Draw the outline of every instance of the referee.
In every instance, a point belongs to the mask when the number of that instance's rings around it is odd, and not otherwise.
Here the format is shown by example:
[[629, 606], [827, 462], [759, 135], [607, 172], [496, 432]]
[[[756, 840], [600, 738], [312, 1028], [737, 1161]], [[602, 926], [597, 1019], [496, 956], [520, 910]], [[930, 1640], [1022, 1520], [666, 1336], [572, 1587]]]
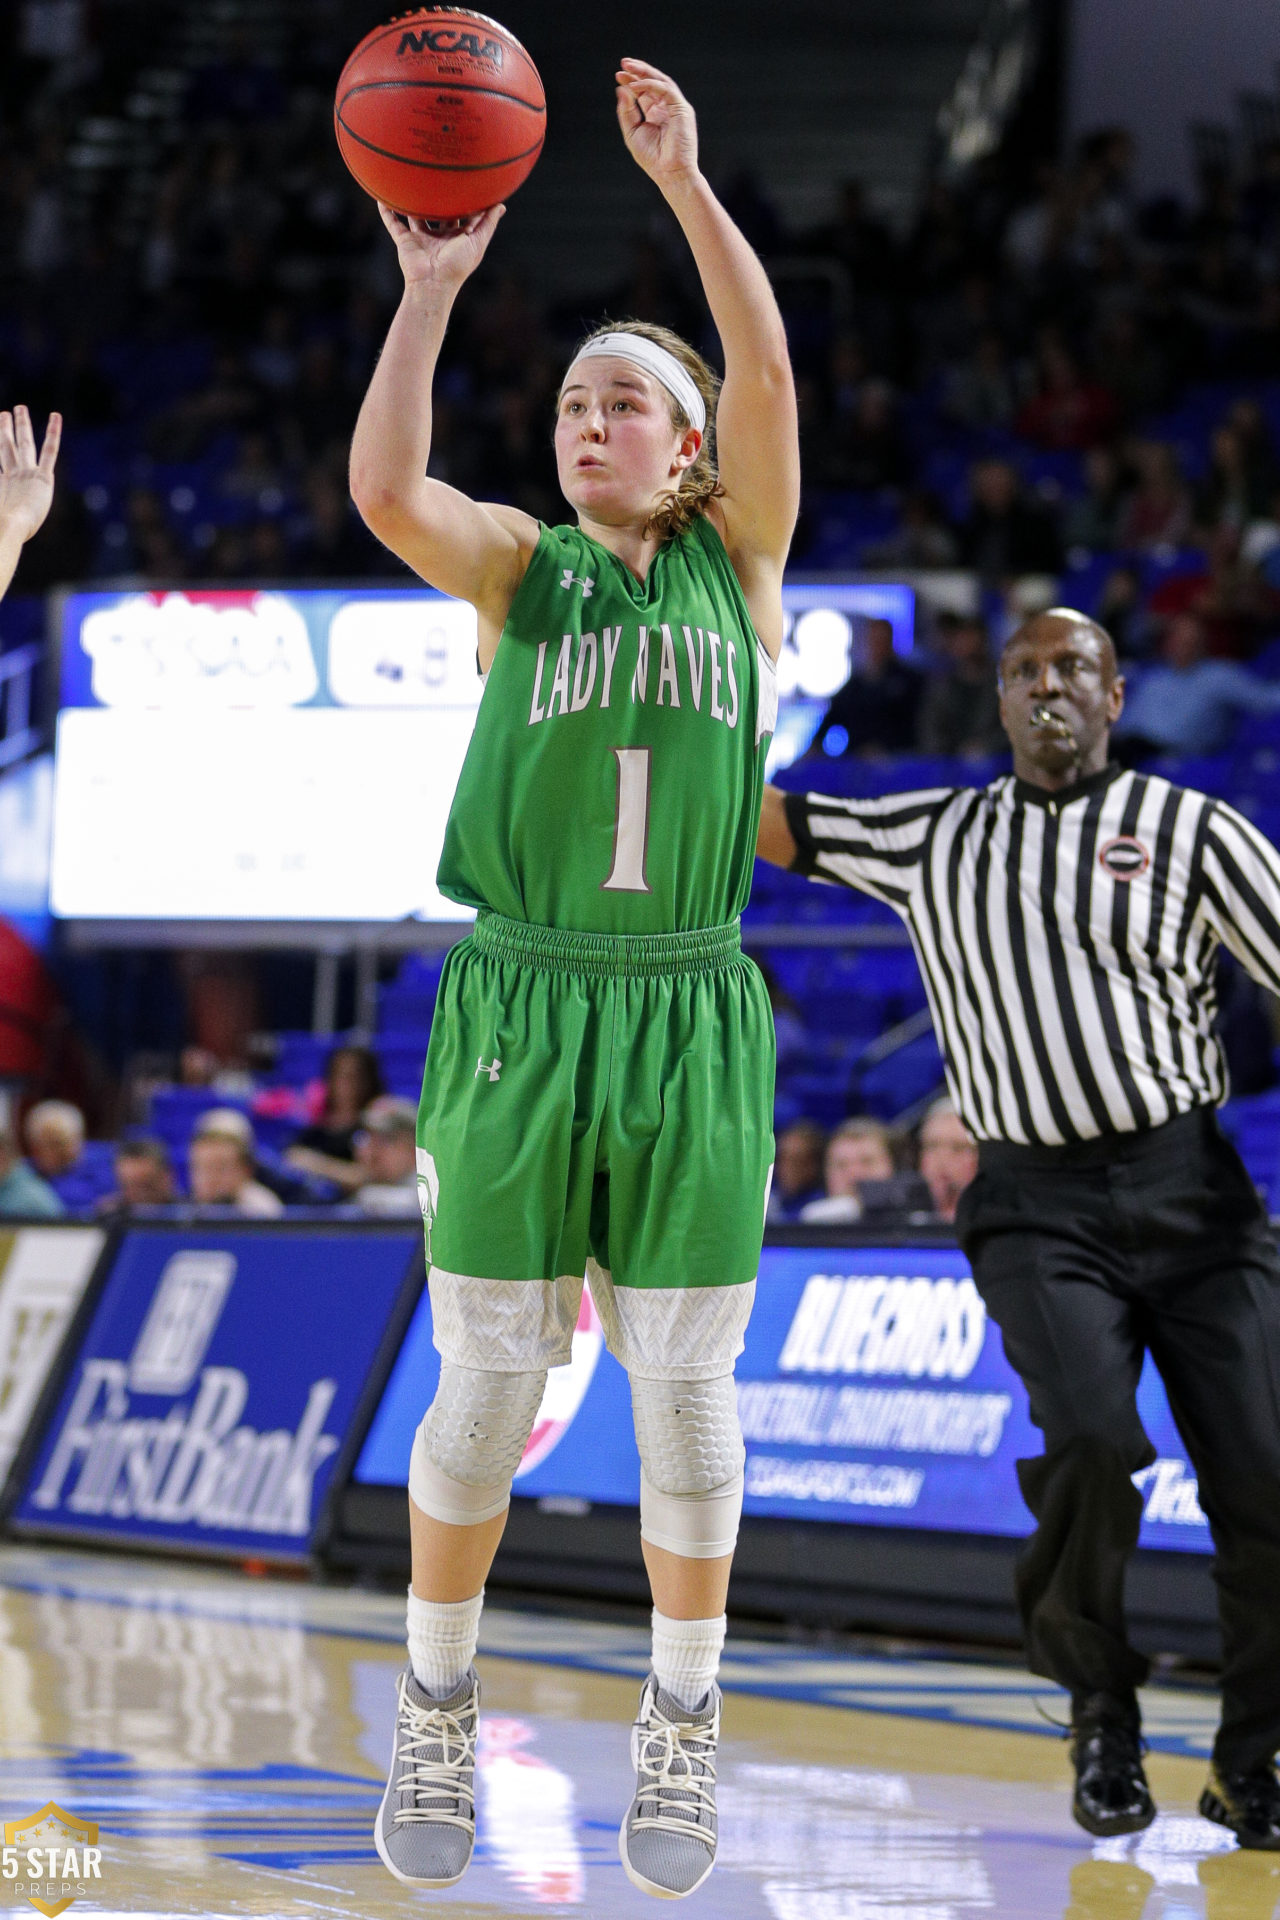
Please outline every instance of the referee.
[[1108, 761], [1108, 740], [1125, 695], [1109, 635], [1074, 610], [1035, 616], [1011, 637], [1000, 662], [1001, 713], [1015, 769], [983, 790], [942, 788], [862, 802], [766, 790], [759, 851], [765, 859], [878, 897], [905, 920], [921, 967], [954, 1101], [979, 1145], [979, 1173], [960, 1201], [956, 1231], [1044, 1436], [1044, 1454], [1018, 1462], [1020, 1487], [1038, 1526], [1019, 1557], [1016, 1584], [1030, 1666], [1071, 1690], [1076, 1820], [1099, 1836], [1138, 1831], [1156, 1815], [1142, 1766], [1137, 1693], [1149, 1665], [1127, 1642], [1121, 1594], [1143, 1507], [1131, 1476], [1156, 1458], [1134, 1400], [1145, 1351], [1151, 1351], [1196, 1472], [1212, 1534], [1223, 1641], [1222, 1715], [1200, 1813], [1232, 1829], [1244, 1847], [1280, 1849], [1280, 1788], [1273, 1763], [1280, 1743], [1280, 1260], [1258, 1195], [1215, 1117], [1228, 1085], [1214, 1026], [1216, 948], [1225, 943], [1257, 981], [1280, 993], [1280, 853], [1222, 802]]

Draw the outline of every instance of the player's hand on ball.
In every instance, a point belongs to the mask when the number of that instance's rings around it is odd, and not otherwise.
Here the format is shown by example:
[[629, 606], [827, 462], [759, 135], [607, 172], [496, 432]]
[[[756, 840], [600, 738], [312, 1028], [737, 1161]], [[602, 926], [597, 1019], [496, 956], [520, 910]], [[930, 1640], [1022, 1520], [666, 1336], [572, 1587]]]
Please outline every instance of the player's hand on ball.
[[406, 286], [429, 284], [445, 288], [456, 288], [478, 268], [506, 207], [502, 204], [435, 232], [425, 220], [399, 214], [379, 201], [379, 212], [396, 245]]
[[644, 61], [624, 57], [616, 74], [618, 119], [627, 147], [641, 168], [661, 186], [697, 172], [697, 131], [694, 111], [672, 79]]
[[11, 411], [0, 411], [0, 535], [12, 531], [24, 543], [42, 526], [53, 498], [55, 466], [63, 421], [59, 413], [51, 413], [38, 459], [29, 408], [19, 404]]

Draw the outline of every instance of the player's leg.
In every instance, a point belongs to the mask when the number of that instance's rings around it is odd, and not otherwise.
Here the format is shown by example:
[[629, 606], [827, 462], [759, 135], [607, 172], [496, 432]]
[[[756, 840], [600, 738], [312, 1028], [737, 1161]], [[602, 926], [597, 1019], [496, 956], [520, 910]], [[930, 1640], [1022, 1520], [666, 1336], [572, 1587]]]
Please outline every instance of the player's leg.
[[754, 1295], [772, 1142], [772, 1023], [759, 973], [739, 956], [706, 971], [620, 986], [622, 1024], [629, 1040], [609, 1108], [625, 1122], [610, 1134], [608, 1230], [592, 1232], [596, 1253], [611, 1264], [593, 1283], [610, 1347], [629, 1370], [641, 1470], [641, 1533], [654, 1600], [652, 1673], [643, 1691], [633, 1742], [638, 1787], [619, 1839], [623, 1860], [632, 1882], [662, 1897], [679, 1897], [703, 1882], [714, 1861], [717, 1835], [714, 1792], [720, 1705], [716, 1676], [724, 1640], [727, 1587], [742, 1505], [744, 1455], [732, 1374]]
[[395, 1876], [408, 1885], [445, 1886], [461, 1877], [474, 1841], [474, 1768], [479, 1692], [474, 1663], [485, 1582], [504, 1527], [513, 1479], [541, 1400], [547, 1370], [569, 1360], [586, 1252], [594, 1139], [575, 1126], [576, 1076], [591, 1077], [592, 1017], [582, 995], [496, 951], [481, 927], [446, 969], [429, 1053], [419, 1131], [419, 1181], [426, 1218], [434, 1338], [443, 1359], [437, 1393], [414, 1439], [409, 1480], [413, 1578], [408, 1598], [409, 1669], [401, 1679], [396, 1748], [376, 1831], [379, 1853]]
[[1130, 1476], [1156, 1457], [1137, 1413], [1136, 1392], [1144, 1355], [1141, 1315], [1132, 1298], [1104, 1169], [1059, 1167], [1050, 1172], [1030, 1160], [1012, 1167], [985, 1165], [963, 1200], [956, 1224], [980, 1294], [1002, 1333], [1005, 1354], [1027, 1388], [1032, 1421], [1044, 1432], [1044, 1452], [1017, 1462], [1023, 1497], [1038, 1524], [1018, 1559], [1016, 1589], [1029, 1666], [1070, 1690], [1077, 1780], [1073, 1814], [1087, 1830], [1106, 1836], [1148, 1826], [1155, 1813], [1141, 1764], [1136, 1690], [1149, 1666], [1128, 1642], [1123, 1605], [1124, 1571], [1137, 1543], [1143, 1503]]

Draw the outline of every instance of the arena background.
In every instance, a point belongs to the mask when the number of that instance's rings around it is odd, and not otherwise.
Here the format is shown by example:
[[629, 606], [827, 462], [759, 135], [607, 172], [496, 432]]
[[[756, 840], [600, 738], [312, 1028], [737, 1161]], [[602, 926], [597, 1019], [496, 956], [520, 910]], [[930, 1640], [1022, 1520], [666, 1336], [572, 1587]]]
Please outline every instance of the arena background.
[[[21, 0], [0, 23], [0, 398], [66, 417], [55, 506], [0, 613], [0, 1074], [16, 1139], [55, 1198], [0, 1233], [0, 1456], [13, 1532], [400, 1577], [406, 1440], [433, 1369], [411, 1169], [337, 1185], [289, 1153], [324, 1117], [326, 1063], [341, 1044], [369, 1071], [360, 1103], [390, 1155], [416, 1093], [443, 953], [466, 924], [433, 890], [432, 856], [476, 702], [467, 612], [426, 593], [362, 528], [345, 494], [349, 433], [400, 283], [392, 248], [331, 140], [333, 78], [379, 8], [320, 0]], [[529, 46], [548, 86], [547, 149], [459, 306], [442, 362], [433, 469], [469, 491], [557, 517], [550, 400], [574, 339], [603, 312], [666, 320], [715, 351], [690, 265], [615, 133], [610, 74], [621, 50], [670, 68], [699, 110], [704, 164], [768, 266], [786, 316], [800, 394], [805, 495], [789, 579], [776, 778], [854, 795], [990, 777], [1007, 764], [993, 706], [994, 649], [1028, 610], [1069, 602], [1109, 625], [1135, 690], [1214, 660], [1234, 667], [1230, 697], [1148, 699], [1135, 752], [1280, 830], [1280, 26], [1245, 0], [1163, 0], [1156, 37], [1138, 0], [897, 0], [655, 9], [509, 0], [502, 18]], [[1035, 1444], [1024, 1403], [915, 1155], [942, 1074], [913, 957], [890, 913], [760, 868], [743, 938], [767, 971], [779, 1026], [778, 1132], [795, 1143], [796, 1183], [781, 1186], [743, 1378], [749, 1510], [732, 1605], [758, 1621], [1011, 1639], [1010, 1557], [1026, 1526], [1012, 1461]], [[642, 1592], [626, 1394], [587, 1305], [571, 1370], [548, 1395], [495, 1579], [510, 1594], [634, 1602]], [[1158, 1383], [1145, 1382], [1144, 1415], [1158, 1447], [1132, 1598], [1151, 1645], [1172, 1656], [1213, 1659], [1205, 1518]], [[1224, 1118], [1262, 1192], [1280, 1204], [1280, 1114], [1273, 1006], [1224, 965], [1222, 1024], [1235, 1084]], [[124, 1499], [103, 1465], [126, 1418], [250, 1436], [216, 1488], [176, 1474]], [[798, 1214], [823, 1189], [817, 1144], [851, 1116], [880, 1123], [891, 1159], [876, 1225], [814, 1227]], [[240, 1136], [277, 1219], [195, 1188], [192, 1140]], [[141, 1141], [172, 1193], [122, 1198], [120, 1156]], [[45, 1101], [77, 1108], [88, 1138], [55, 1111], [44, 1142], [21, 1131]], [[823, 1343], [856, 1293], [858, 1340]], [[343, 1317], [356, 1274], [368, 1311]]]

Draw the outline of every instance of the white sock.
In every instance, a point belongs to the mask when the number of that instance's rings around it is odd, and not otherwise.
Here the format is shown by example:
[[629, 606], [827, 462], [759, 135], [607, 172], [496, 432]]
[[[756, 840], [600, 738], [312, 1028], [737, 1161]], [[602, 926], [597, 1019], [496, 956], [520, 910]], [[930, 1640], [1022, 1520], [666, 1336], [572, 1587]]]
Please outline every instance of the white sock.
[[660, 1687], [688, 1710], [698, 1709], [715, 1680], [726, 1635], [726, 1617], [686, 1621], [667, 1618], [655, 1607], [652, 1617], [653, 1641], [653, 1668]]
[[447, 1699], [456, 1691], [475, 1658], [484, 1589], [473, 1598], [456, 1603], [438, 1603], [420, 1600], [409, 1588], [407, 1614], [408, 1651], [414, 1675], [420, 1686], [437, 1700]]

